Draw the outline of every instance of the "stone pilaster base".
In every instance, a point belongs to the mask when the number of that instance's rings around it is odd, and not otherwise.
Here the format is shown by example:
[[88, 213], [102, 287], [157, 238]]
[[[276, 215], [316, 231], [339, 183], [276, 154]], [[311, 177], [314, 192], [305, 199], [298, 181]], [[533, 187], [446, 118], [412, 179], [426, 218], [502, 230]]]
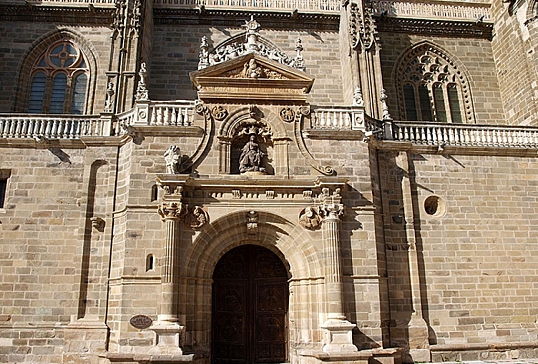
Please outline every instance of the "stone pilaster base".
[[408, 324], [409, 344], [409, 354], [414, 362], [431, 362], [431, 355], [429, 347], [428, 332], [428, 328], [427, 324], [423, 318], [417, 315], [413, 314]]
[[180, 348], [181, 336], [186, 328], [174, 322], [162, 321], [156, 321], [150, 328], [150, 330], [154, 331], [156, 335], [155, 340], [155, 346], [149, 350], [148, 354], [153, 355], [165, 355], [182, 356], [184, 351]]
[[106, 352], [105, 351], [108, 329], [106, 324], [96, 318], [85, 318], [74, 320], [68, 324], [65, 330], [64, 335], [65, 342], [63, 358], [64, 362], [75, 363], [81, 363], [95, 364], [99, 363], [98, 355]]
[[346, 320], [333, 319], [329, 319], [320, 327], [325, 329], [325, 344], [323, 348], [323, 352], [330, 353], [351, 353], [359, 351], [352, 341], [352, 330], [357, 326]]

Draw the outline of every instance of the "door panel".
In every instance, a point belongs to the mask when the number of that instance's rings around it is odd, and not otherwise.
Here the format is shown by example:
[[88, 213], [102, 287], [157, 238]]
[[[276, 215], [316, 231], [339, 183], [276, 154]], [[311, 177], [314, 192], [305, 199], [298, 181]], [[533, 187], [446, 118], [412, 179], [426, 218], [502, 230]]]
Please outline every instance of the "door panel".
[[240, 364], [285, 362], [287, 358], [287, 319], [288, 293], [287, 272], [282, 262], [274, 253], [262, 247], [251, 245], [246, 245], [234, 249], [223, 256], [215, 268], [213, 294], [213, 363], [219, 364], [232, 363]]

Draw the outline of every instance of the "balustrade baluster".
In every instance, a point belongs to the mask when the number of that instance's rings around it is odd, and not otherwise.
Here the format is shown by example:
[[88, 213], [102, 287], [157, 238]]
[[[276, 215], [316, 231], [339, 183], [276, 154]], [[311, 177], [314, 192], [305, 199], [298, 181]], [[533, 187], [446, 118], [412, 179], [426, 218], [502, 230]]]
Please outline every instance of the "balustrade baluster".
[[329, 125], [333, 128], [338, 128], [338, 116], [337, 112], [330, 112], [331, 125]]
[[24, 119], [23, 124], [22, 131], [21, 131], [23, 139], [24, 138], [28, 138], [29, 136], [28, 131], [29, 127], [30, 119]]
[[19, 119], [16, 124], [15, 135], [15, 137], [20, 138], [21, 136], [21, 131], [22, 127], [23, 119]]
[[151, 120], [149, 122], [150, 125], [156, 125], [157, 123], [157, 113], [155, 107], [152, 107], [150, 113], [151, 116]]

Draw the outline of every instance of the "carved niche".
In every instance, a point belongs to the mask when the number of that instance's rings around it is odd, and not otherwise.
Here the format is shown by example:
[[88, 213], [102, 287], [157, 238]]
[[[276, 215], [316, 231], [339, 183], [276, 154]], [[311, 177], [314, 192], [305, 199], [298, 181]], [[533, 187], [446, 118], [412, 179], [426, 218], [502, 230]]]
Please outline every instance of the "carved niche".
[[250, 119], [246, 119], [238, 124], [234, 129], [231, 145], [231, 159], [230, 170], [232, 174], [254, 174], [259, 175], [270, 174], [274, 174], [274, 170], [272, 164], [273, 145], [271, 128], [264, 122], [260, 120]]

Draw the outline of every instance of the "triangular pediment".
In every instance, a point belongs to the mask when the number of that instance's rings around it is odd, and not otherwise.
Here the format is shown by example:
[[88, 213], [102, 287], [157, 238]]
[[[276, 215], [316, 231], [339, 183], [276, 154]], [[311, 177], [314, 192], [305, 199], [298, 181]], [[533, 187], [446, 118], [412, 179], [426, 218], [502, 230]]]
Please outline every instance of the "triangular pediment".
[[314, 78], [304, 72], [264, 57], [254, 53], [250, 53], [191, 73], [190, 79], [198, 90], [199, 99], [240, 99], [275, 100], [305, 100], [314, 82]]

